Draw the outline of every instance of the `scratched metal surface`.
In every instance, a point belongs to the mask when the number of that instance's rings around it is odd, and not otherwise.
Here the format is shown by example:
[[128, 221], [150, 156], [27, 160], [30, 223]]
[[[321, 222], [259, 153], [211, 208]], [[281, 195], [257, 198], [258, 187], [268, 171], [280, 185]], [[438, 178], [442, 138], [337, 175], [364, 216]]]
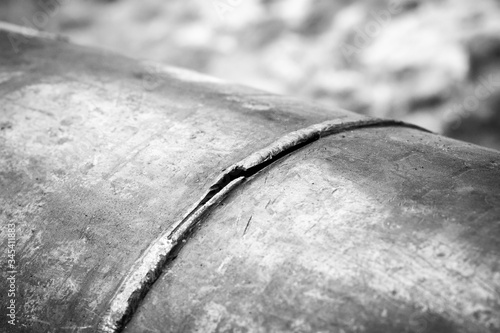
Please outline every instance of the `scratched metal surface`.
[[269, 166], [232, 192], [220, 206], [215, 209], [186, 243], [150, 291], [124, 332], [298, 332], [443, 333], [500, 332], [500, 153], [435, 135], [404, 128], [358, 129], [325, 137]]
[[[327, 109], [254, 90], [229, 84], [186, 71], [141, 63], [115, 54], [92, 50], [48, 38], [28, 37], [0, 29], [0, 217], [2, 224], [15, 223], [17, 231], [18, 293], [18, 329], [31, 332], [74, 331], [94, 331], [120, 281], [139, 256], [155, 237], [181, 218], [198, 199], [222, 170], [291, 131], [330, 119], [359, 119], [350, 112]], [[6, 290], [6, 257], [2, 250], [0, 289]], [[2, 229], [0, 244], [6, 249], [7, 233]], [[2, 319], [0, 331], [12, 328]], [[6, 295], [2, 292], [0, 303], [5, 304]], [[12, 47], [12, 39], [18, 51]]]

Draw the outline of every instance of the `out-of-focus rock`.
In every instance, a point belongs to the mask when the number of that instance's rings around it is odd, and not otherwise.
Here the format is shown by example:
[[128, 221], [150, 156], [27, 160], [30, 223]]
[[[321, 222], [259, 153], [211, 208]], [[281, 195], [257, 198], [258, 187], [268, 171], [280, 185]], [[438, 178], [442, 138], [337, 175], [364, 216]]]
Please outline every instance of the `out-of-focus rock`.
[[487, 35], [481, 35], [475, 36], [468, 41], [467, 47], [469, 59], [469, 74], [471, 79], [477, 80], [482, 75], [489, 74], [492, 70], [497, 72], [500, 68], [500, 36], [489, 34]]
[[[478, 104], [477, 110], [470, 112], [467, 110], [467, 106], [462, 106], [460, 116], [456, 118], [444, 131], [445, 135], [457, 138], [480, 145], [500, 150], [499, 132], [500, 126], [500, 91], [497, 91], [496, 93]], [[480, 136], [476, 134], [480, 132]]]

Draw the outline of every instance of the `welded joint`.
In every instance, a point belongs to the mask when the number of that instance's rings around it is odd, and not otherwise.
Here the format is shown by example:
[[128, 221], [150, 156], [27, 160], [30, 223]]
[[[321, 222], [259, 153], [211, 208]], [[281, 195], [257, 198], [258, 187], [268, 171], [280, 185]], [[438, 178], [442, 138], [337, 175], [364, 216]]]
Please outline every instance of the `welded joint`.
[[218, 205], [229, 193], [243, 181], [243, 176], [231, 181], [226, 187], [214, 195], [207, 201], [201, 205], [199, 204], [171, 229], [161, 235], [154, 241], [150, 245], [132, 267], [129, 272], [112, 298], [108, 309], [104, 317], [99, 325], [98, 331], [105, 333], [113, 333], [122, 331], [124, 327], [130, 320], [141, 302], [145, 297], [150, 288], [163, 272], [163, 268], [173, 260], [171, 253], [175, 252], [176, 247], [182, 246], [183, 242], [191, 233], [198, 223], [213, 207]]
[[121, 331], [132, 317], [147, 293], [166, 267], [176, 257], [171, 255], [178, 248], [183, 246], [182, 240], [186, 239], [203, 217], [222, 201], [229, 193], [246, 179], [254, 175], [270, 164], [315, 141], [325, 136], [357, 129], [375, 127], [403, 127], [416, 129], [422, 131], [431, 132], [418, 126], [395, 120], [374, 119], [361, 116], [357, 120], [345, 122], [341, 120], [332, 120], [312, 125], [285, 135], [266, 147], [252, 154], [228, 168], [220, 175], [209, 189], [181, 220], [151, 243], [140, 258], [133, 265], [110, 302], [109, 308], [99, 326], [99, 331], [105, 333], [116, 333]]

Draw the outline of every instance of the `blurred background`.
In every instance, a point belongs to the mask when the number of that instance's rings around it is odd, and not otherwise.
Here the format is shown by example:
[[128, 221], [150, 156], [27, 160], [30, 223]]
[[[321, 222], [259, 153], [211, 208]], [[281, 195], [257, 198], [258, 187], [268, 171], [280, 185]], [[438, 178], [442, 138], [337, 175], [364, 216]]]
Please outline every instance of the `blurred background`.
[[148, 59], [188, 68], [271, 92], [291, 95], [372, 116], [402, 119], [452, 137], [500, 150], [500, 0], [287, 0], [107, 0], [0, 0], [0, 20], [67, 35], [73, 42], [112, 50], [137, 58]]

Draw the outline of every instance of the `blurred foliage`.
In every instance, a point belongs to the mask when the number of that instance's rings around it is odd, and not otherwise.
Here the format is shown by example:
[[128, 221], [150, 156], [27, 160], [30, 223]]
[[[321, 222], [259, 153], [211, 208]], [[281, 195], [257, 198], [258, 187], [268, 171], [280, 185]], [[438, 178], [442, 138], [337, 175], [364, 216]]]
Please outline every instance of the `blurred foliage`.
[[356, 1], [338, 0], [169, 0], [118, 1], [40, 0], [5, 0], [0, 3], [0, 19], [6, 20], [68, 35], [75, 42], [115, 50], [133, 57], [145, 58], [193, 69], [269, 91], [308, 98], [333, 107], [339, 107], [374, 116], [399, 118], [451, 136], [500, 150], [500, 2], [493, 0], [360, 0]]

